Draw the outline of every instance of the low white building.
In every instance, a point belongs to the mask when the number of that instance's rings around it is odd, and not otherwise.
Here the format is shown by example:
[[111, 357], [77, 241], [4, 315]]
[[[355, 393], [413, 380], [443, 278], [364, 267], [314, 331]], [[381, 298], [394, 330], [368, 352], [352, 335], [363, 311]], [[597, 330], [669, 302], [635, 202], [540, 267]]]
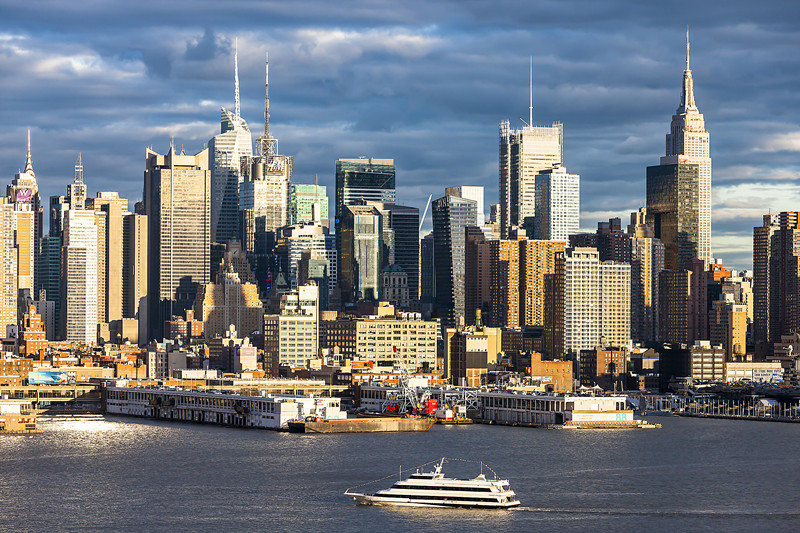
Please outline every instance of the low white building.
[[342, 411], [339, 398], [291, 395], [243, 396], [241, 395], [158, 389], [110, 387], [106, 389], [105, 409], [107, 414], [134, 416], [160, 419], [268, 429], [281, 429], [287, 427], [288, 422], [312, 417], [327, 420], [347, 419], [346, 412]]

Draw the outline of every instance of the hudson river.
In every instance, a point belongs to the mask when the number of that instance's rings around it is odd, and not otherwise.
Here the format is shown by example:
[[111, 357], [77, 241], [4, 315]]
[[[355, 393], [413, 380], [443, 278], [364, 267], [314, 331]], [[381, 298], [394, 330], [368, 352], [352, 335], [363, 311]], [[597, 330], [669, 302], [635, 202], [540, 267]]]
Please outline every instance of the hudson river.
[[[0, 438], [0, 531], [100, 531], [433, 531], [452, 532], [481, 531], [800, 531], [800, 424], [654, 417], [651, 421], [664, 423], [661, 430], [591, 431], [558, 431], [492, 426], [435, 427], [428, 433], [392, 434], [301, 435], [109, 417], [104, 421], [43, 422], [43, 435]], [[435, 509], [393, 509], [357, 506], [342, 494], [346, 489], [443, 456], [486, 461], [501, 476], [509, 479], [523, 505], [513, 512]], [[458, 476], [477, 475], [478, 464], [446, 462], [444, 473]], [[375, 490], [391, 486], [391, 478], [366, 488]]]

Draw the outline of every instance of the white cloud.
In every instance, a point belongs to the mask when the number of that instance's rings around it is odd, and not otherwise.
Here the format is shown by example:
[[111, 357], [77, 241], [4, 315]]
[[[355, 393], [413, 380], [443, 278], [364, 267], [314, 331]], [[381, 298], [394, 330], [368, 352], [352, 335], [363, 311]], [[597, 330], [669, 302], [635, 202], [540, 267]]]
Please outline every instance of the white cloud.
[[761, 145], [757, 150], [760, 151], [770, 152], [787, 151], [800, 151], [800, 131], [792, 132], [773, 135], [764, 140]]

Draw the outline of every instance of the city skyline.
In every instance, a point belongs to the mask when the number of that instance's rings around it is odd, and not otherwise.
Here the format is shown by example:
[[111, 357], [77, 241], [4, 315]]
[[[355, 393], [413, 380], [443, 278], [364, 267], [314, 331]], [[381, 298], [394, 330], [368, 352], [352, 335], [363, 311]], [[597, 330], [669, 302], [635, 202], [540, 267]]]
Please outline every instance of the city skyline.
[[[332, 191], [335, 159], [364, 155], [397, 160], [397, 202], [422, 208], [429, 194], [439, 197], [444, 186], [479, 185], [486, 187], [486, 205], [497, 202], [497, 123], [508, 118], [516, 129], [528, 112], [528, 60], [534, 56], [534, 124], [564, 123], [566, 168], [581, 175], [582, 231], [591, 230], [598, 220], [628, 214], [644, 204], [645, 168], [663, 153], [664, 132], [680, 98], [685, 23], [690, 23], [695, 96], [713, 139], [713, 255], [733, 266], [750, 268], [753, 229], [767, 211], [791, 210], [800, 199], [791, 180], [797, 175], [796, 151], [800, 150], [799, 118], [792, 87], [796, 61], [789, 53], [799, 38], [792, 31], [791, 3], [776, 4], [768, 11], [742, 3], [692, 5], [691, 11], [657, 6], [633, 9], [621, 16], [611, 1], [575, 16], [576, 10], [549, 4], [505, 9], [489, 16], [474, 5], [450, 14], [442, 5], [361, 7], [357, 23], [322, 4], [310, 3], [300, 16], [268, 6], [249, 8], [253, 17], [218, 12], [209, 4], [198, 3], [196, 11], [160, 6], [161, 26], [150, 26], [152, 18], [114, 7], [112, 12], [132, 30], [122, 30], [102, 8], [92, 13], [54, 4], [47, 15], [20, 7], [9, 10], [0, 31], [4, 92], [9, 103], [0, 113], [8, 127], [0, 134], [0, 168], [8, 182], [24, 163], [25, 129], [31, 127], [33, 163], [43, 198], [60, 193], [70, 180], [74, 159], [82, 151], [90, 197], [100, 190], [119, 191], [123, 198], [140, 199], [145, 147], [165, 152], [171, 136], [190, 153], [198, 153], [218, 130], [219, 109], [233, 104], [233, 42], [238, 36], [243, 118], [253, 125], [263, 120], [263, 57], [267, 48], [273, 56], [271, 128], [281, 140], [280, 152], [295, 157], [295, 182], [313, 183], [314, 174]], [[561, 9], [569, 9], [569, 25], [563, 25]], [[503, 45], [515, 38], [514, 54]]]

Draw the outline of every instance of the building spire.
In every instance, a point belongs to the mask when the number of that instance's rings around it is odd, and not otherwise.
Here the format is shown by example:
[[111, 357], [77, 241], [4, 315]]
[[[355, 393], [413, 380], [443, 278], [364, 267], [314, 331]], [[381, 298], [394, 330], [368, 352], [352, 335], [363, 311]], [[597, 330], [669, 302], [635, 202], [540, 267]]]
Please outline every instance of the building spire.
[[530, 96], [529, 105], [529, 126], [533, 128], [533, 88], [532, 73], [533, 71], [532, 56], [530, 56], [530, 91], [529, 98]]
[[234, 66], [235, 86], [235, 102], [234, 111], [237, 118], [240, 118], [240, 102], [239, 85], [238, 62], [238, 38], [235, 38]]
[[27, 151], [25, 167], [24, 172], [30, 174], [31, 176], [35, 176], [32, 165], [31, 156], [31, 147], [30, 132], [30, 128], [28, 128], [27, 133]]
[[687, 24], [686, 39], [686, 63], [684, 72], [682, 92], [680, 105], [677, 110], [677, 114], [685, 113], [688, 111], [697, 111], [693, 91], [693, 80], [690, 68], [690, 55], [689, 28]]

